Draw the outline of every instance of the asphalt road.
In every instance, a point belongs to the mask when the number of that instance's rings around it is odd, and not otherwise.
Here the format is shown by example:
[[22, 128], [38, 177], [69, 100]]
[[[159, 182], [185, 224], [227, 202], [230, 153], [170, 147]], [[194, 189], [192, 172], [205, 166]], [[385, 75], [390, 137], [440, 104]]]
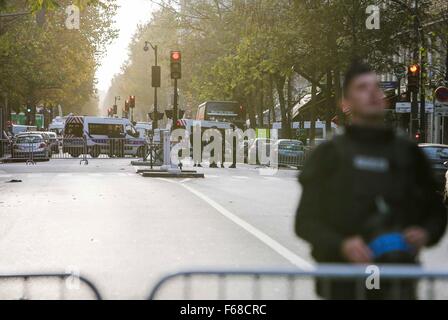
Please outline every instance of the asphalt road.
[[[286, 169], [274, 174], [246, 166], [235, 169], [199, 169], [205, 173], [205, 179], [180, 179], [172, 180], [144, 178], [136, 174], [129, 160], [100, 159], [91, 161], [88, 166], [80, 165], [78, 160], [54, 160], [29, 167], [22, 163], [0, 164], [0, 273], [55, 272], [78, 272], [92, 280], [106, 299], [144, 299], [158, 279], [169, 272], [188, 269], [264, 269], [308, 267], [312, 264], [308, 245], [295, 237], [293, 230], [294, 215], [300, 196], [300, 187], [297, 181], [297, 171]], [[217, 298], [220, 291], [219, 281], [214, 279], [200, 279], [188, 283], [190, 298]], [[227, 279], [225, 291], [227, 298], [254, 298], [254, 279]], [[281, 278], [261, 282], [257, 297], [274, 299], [287, 297], [290, 286]], [[448, 267], [447, 244], [446, 238], [441, 245], [424, 253], [423, 262], [428, 266]], [[57, 298], [59, 293], [57, 285], [33, 283], [25, 288], [31, 298]], [[161, 291], [160, 298], [182, 298], [186, 292], [184, 282], [177, 281]], [[0, 298], [19, 298], [24, 284], [13, 282], [0, 288]], [[315, 298], [311, 281], [295, 282], [295, 298]], [[90, 297], [85, 287], [64, 293], [69, 299]], [[23, 182], [8, 183], [13, 178]]]

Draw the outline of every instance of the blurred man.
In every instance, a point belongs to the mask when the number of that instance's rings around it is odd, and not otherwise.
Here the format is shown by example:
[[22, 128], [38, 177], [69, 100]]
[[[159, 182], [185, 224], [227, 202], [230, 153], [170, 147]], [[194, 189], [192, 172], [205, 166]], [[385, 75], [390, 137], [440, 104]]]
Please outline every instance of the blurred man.
[[[320, 263], [380, 264], [385, 263], [418, 263], [418, 253], [422, 248], [436, 244], [444, 234], [447, 222], [446, 211], [441, 197], [436, 191], [436, 185], [425, 157], [416, 144], [384, 125], [385, 100], [376, 75], [370, 67], [362, 63], [355, 63], [347, 71], [343, 88], [344, 92], [343, 106], [351, 112], [351, 124], [346, 127], [344, 133], [321, 145], [314, 151], [299, 177], [303, 190], [296, 220], [296, 233], [311, 244], [313, 257]], [[356, 284], [352, 281], [335, 280], [326, 285], [321, 281], [317, 281], [317, 292], [325, 298], [336, 299], [356, 299]], [[366, 298], [389, 299], [393, 291], [387, 281], [381, 281], [381, 290], [365, 291]], [[394, 298], [415, 299], [414, 282], [404, 281], [400, 283], [400, 296]]]

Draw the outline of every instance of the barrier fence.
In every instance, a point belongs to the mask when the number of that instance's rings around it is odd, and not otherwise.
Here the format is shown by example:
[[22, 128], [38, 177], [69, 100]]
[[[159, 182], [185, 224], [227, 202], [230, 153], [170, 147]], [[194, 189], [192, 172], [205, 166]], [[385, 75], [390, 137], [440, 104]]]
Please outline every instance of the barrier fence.
[[68, 138], [52, 141], [47, 141], [38, 137], [19, 137], [18, 139], [0, 140], [0, 160], [5, 161], [10, 161], [19, 160], [31, 162], [40, 160], [45, 161], [53, 159], [78, 159], [86, 158], [90, 159], [99, 158], [103, 159], [122, 158], [142, 158], [146, 157], [149, 151], [148, 143], [141, 141], [137, 141], [129, 139], [113, 138], [99, 139]]
[[40, 299], [53, 300], [67, 300], [80, 299], [85, 300], [90, 299], [97, 300], [101, 300], [102, 296], [96, 286], [89, 280], [83, 276], [65, 273], [47, 274], [0, 274], [0, 299], [5, 300], [13, 300], [17, 299], [24, 300]]
[[[151, 154], [155, 166], [160, 165], [163, 161], [163, 147], [162, 142], [157, 142], [133, 139], [113, 138], [105, 138], [101, 139], [93, 138], [63, 138], [51, 140], [47, 140], [37, 136], [25, 136], [14, 139], [6, 139], [0, 140], [0, 161], [23, 161], [30, 165], [38, 161], [48, 161], [52, 159], [79, 159], [87, 163], [91, 159], [115, 159], [119, 158], [142, 159], [151, 159]], [[271, 158], [269, 153], [264, 161], [257, 155], [255, 160], [249, 157], [247, 149], [241, 151], [246, 153], [247, 157], [245, 157], [244, 162], [268, 166], [288, 166], [295, 167], [300, 169], [303, 165], [311, 152], [309, 149], [297, 150], [283, 150], [280, 148], [277, 152], [275, 158]], [[232, 153], [231, 147], [227, 146], [222, 152], [228, 155]], [[176, 146], [177, 142], [171, 142], [172, 147]]]
[[[179, 272], [167, 275], [158, 281], [149, 294], [148, 299], [153, 300], [159, 298], [193, 300], [197, 299], [240, 300], [285, 299], [291, 300], [300, 299], [315, 299], [313, 283], [317, 280], [321, 283], [321, 294], [325, 297], [331, 296], [331, 290], [330, 283], [336, 281], [351, 281], [355, 285], [354, 298], [362, 300], [372, 297], [371, 293], [378, 293], [373, 289], [367, 289], [366, 283], [373, 274], [367, 271], [366, 267], [339, 265], [321, 265], [311, 270], [196, 270]], [[388, 290], [387, 298], [392, 299], [408, 299], [412, 294], [409, 290], [409, 283], [417, 285], [417, 298], [430, 300], [437, 299], [448, 299], [448, 271], [442, 270], [428, 270], [415, 266], [379, 266], [379, 280], [380, 288]]]

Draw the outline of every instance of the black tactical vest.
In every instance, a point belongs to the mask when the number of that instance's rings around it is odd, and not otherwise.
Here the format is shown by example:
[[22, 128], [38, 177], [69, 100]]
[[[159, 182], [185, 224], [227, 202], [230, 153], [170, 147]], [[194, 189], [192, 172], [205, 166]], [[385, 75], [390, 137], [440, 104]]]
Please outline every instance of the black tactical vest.
[[344, 221], [332, 221], [349, 234], [354, 230], [360, 231], [373, 216], [378, 213], [377, 209], [376, 200], [380, 197], [384, 199], [391, 211], [392, 222], [397, 229], [402, 229], [414, 220], [418, 205], [418, 191], [413, 170], [413, 157], [410, 148], [410, 143], [404, 139], [393, 134], [387, 139], [377, 141], [357, 139], [346, 134], [334, 137], [334, 144], [336, 148], [338, 157], [338, 164], [335, 169], [334, 176], [332, 180], [335, 185], [329, 188], [339, 193], [335, 206], [344, 211]]

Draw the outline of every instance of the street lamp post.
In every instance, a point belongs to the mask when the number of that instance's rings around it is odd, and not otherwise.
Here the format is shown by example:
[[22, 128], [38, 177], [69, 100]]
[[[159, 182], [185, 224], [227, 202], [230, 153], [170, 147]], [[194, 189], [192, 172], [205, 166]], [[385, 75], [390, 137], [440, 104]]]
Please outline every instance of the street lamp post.
[[[153, 129], [157, 129], [158, 127], [158, 105], [157, 86], [155, 86], [154, 89], [154, 110]], [[145, 41], [145, 45], [144, 50], [146, 53], [149, 49], [149, 46], [153, 49], [155, 57], [155, 67], [159, 66], [158, 65], [158, 46], [156, 45], [151, 44], [149, 41]]]

